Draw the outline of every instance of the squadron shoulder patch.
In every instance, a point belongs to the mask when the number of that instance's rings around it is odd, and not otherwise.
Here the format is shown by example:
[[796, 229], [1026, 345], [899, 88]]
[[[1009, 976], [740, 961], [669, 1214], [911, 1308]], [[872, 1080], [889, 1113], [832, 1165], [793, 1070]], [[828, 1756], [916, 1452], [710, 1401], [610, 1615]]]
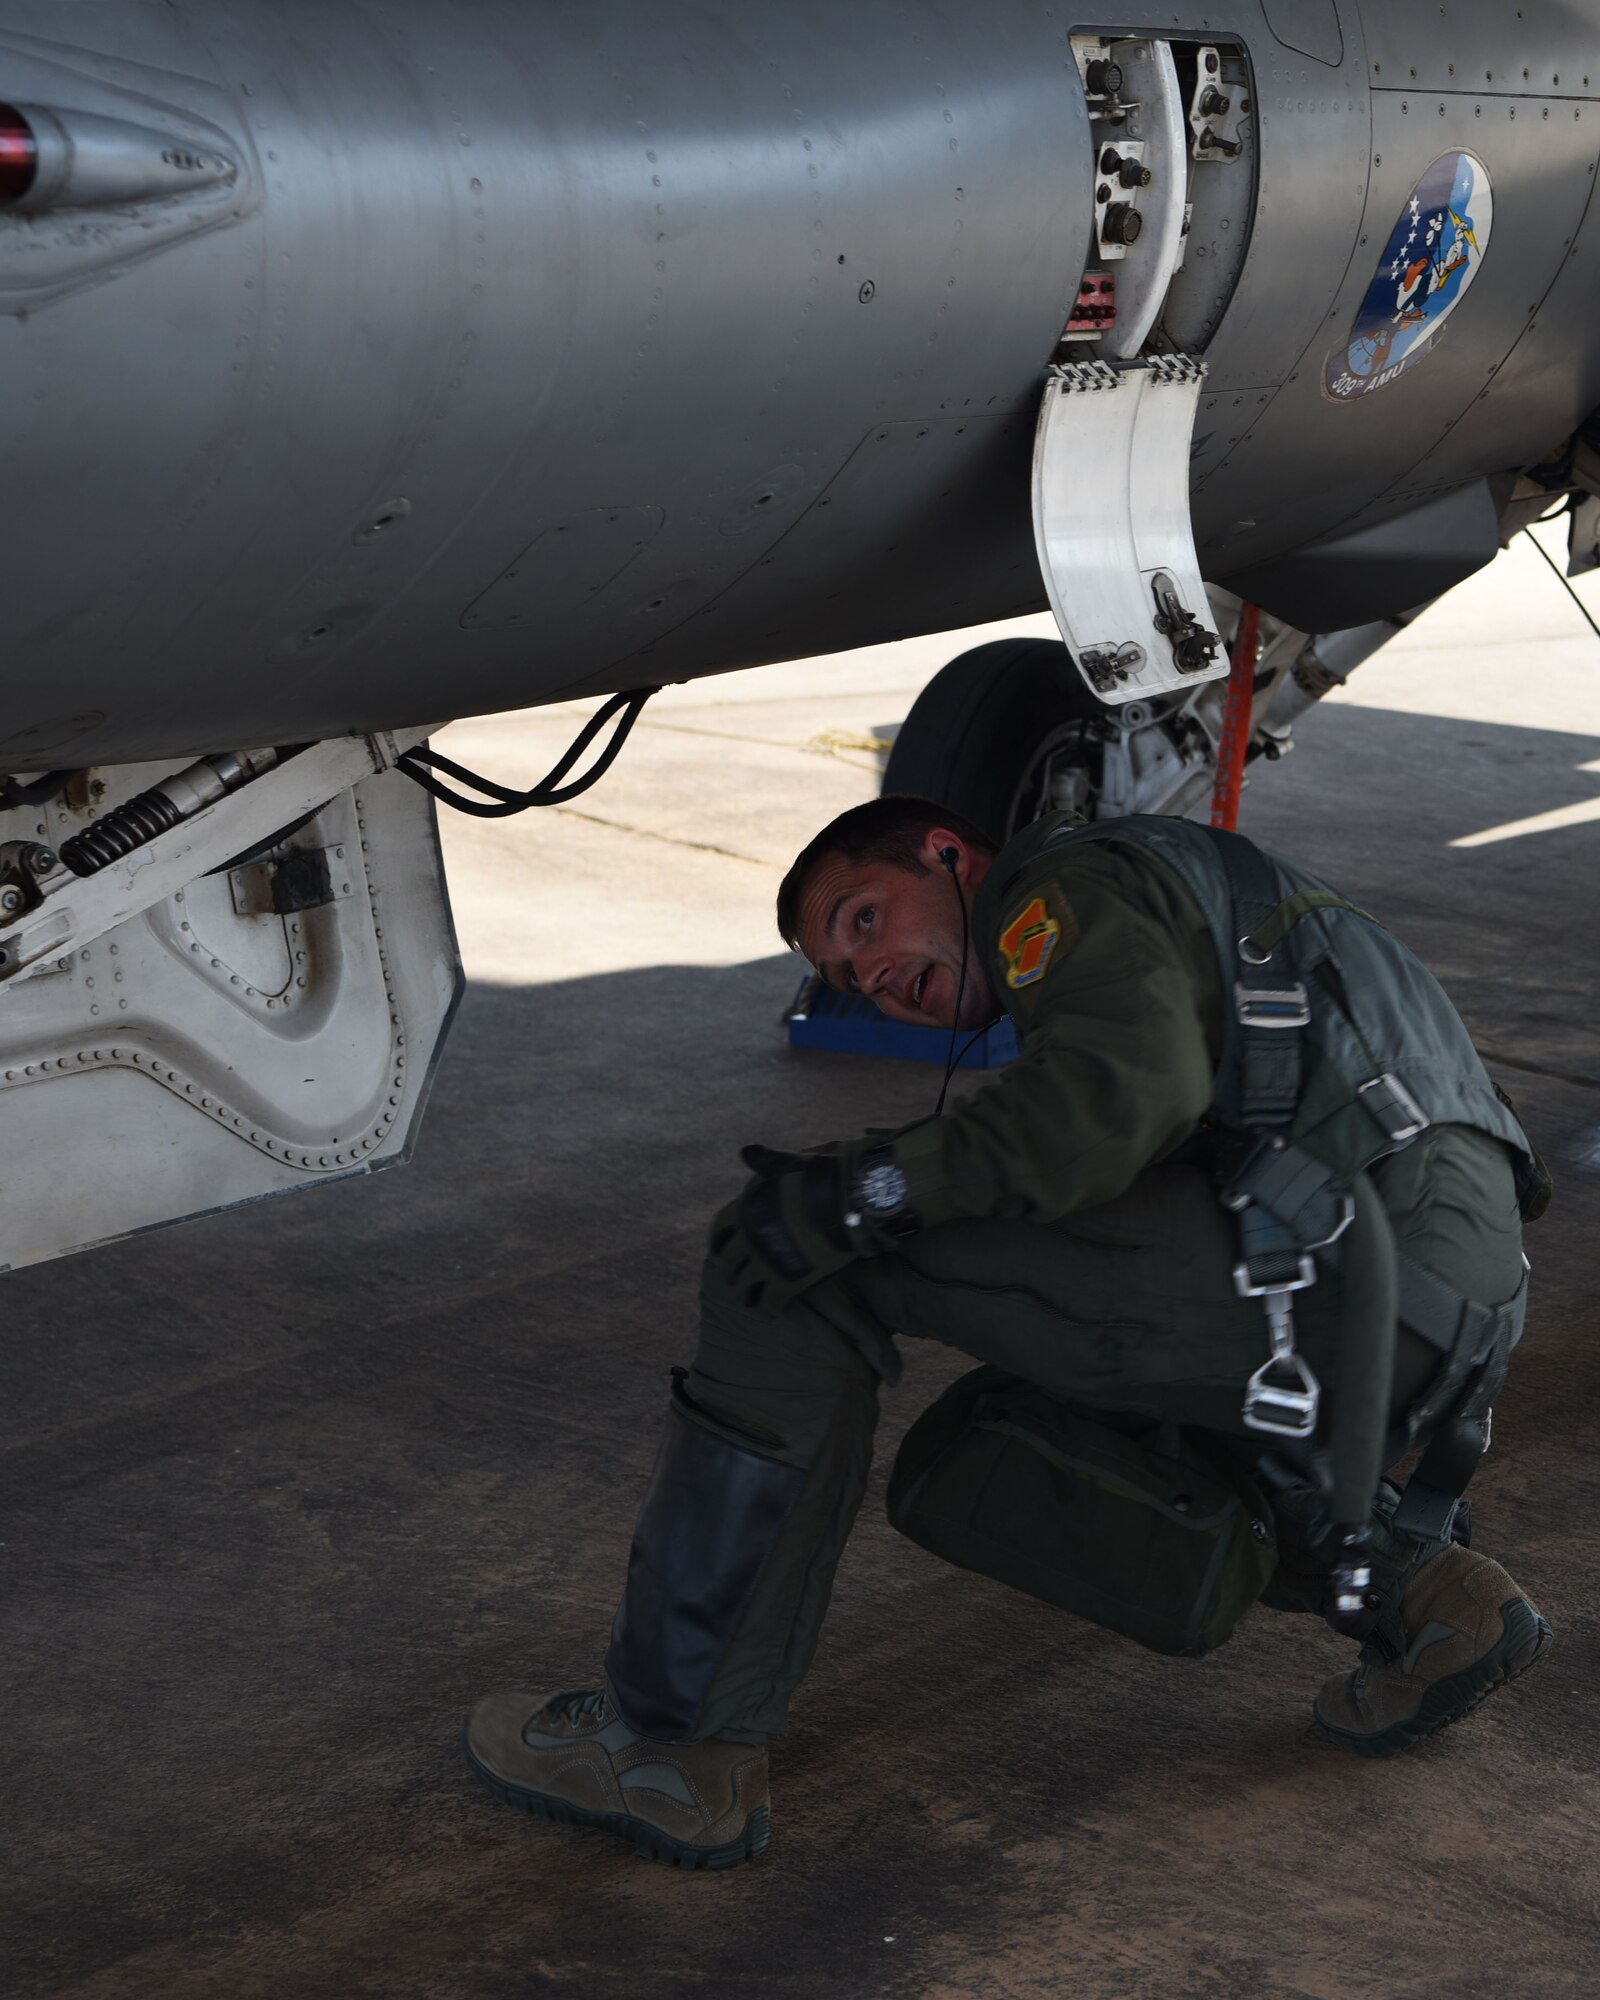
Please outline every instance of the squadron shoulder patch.
[[1062, 924], [1049, 910], [1043, 897], [1036, 895], [1029, 900], [1002, 932], [998, 941], [1007, 986], [1015, 990], [1031, 985], [1044, 977], [1063, 935]]

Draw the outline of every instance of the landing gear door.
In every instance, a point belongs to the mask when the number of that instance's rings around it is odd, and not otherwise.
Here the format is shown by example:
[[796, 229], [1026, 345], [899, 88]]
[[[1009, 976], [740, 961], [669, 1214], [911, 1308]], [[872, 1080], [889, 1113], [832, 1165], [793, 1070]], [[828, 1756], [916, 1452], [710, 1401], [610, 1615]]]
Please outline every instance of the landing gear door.
[[1051, 366], [1036, 434], [1033, 503], [1036, 545], [1054, 616], [1071, 655], [1096, 697], [1111, 705], [1225, 676], [1229, 664], [1211, 618], [1191, 531], [1188, 473], [1189, 449], [1204, 363], [1184, 356], [1156, 356], [1120, 367], [1101, 360]]
[[[0, 1269], [19, 1267], [153, 1227], [386, 1166], [407, 1157], [461, 981], [431, 803], [403, 773], [391, 769], [367, 776], [269, 843], [231, 855], [172, 894], [0, 985], [0, 1151], [8, 1164], [0, 1222]], [[82, 827], [86, 797], [0, 814], [0, 834], [58, 845]], [[109, 767], [100, 779], [107, 809], [164, 775], [162, 767]], [[130, 853], [121, 871], [157, 866], [155, 844]]]

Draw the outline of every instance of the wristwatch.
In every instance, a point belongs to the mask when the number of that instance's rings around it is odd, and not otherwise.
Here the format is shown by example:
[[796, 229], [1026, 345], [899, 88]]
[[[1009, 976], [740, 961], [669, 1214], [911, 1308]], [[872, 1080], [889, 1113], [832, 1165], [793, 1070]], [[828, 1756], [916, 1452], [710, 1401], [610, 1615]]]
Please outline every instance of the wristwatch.
[[915, 1234], [921, 1227], [921, 1218], [909, 1205], [909, 1188], [906, 1176], [890, 1149], [885, 1146], [862, 1156], [847, 1182], [847, 1209], [843, 1219], [848, 1230], [869, 1228], [896, 1238]]

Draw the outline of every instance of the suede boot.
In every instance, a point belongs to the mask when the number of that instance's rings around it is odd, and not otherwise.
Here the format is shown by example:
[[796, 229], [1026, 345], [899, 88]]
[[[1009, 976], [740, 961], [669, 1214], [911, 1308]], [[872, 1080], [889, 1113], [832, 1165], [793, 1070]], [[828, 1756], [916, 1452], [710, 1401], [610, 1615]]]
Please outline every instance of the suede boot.
[[1502, 1567], [1485, 1555], [1449, 1543], [1414, 1571], [1397, 1600], [1382, 1613], [1354, 1671], [1328, 1680], [1314, 1700], [1314, 1717], [1321, 1732], [1334, 1742], [1368, 1756], [1392, 1756], [1471, 1712], [1495, 1689], [1530, 1668], [1553, 1644], [1551, 1629]]
[[657, 1742], [641, 1736], [616, 1712], [605, 1689], [564, 1694], [543, 1702], [522, 1693], [496, 1693], [479, 1702], [465, 1726], [466, 1757], [495, 1794], [510, 1805], [550, 1819], [588, 1823], [623, 1836], [644, 1856], [685, 1868], [725, 1868], [762, 1851], [769, 1837], [768, 1765], [766, 1747], [715, 1740], [684, 1744]]

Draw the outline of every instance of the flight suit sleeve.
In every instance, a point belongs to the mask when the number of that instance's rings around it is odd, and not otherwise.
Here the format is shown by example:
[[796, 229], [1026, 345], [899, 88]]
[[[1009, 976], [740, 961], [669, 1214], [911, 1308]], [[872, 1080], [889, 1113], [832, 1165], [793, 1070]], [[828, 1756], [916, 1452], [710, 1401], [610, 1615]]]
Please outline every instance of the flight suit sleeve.
[[894, 1142], [894, 1156], [906, 1177], [907, 1203], [925, 1226], [963, 1217], [1052, 1218], [1115, 1198], [1145, 1168], [1190, 1135], [1213, 1096], [1213, 1060], [1203, 1019], [1194, 946], [1139, 887], [1139, 862], [1097, 846], [1055, 863], [1043, 856], [1000, 898], [989, 976], [1016, 1016], [1022, 1054], [998, 1079], [943, 1116], [906, 1130]]

